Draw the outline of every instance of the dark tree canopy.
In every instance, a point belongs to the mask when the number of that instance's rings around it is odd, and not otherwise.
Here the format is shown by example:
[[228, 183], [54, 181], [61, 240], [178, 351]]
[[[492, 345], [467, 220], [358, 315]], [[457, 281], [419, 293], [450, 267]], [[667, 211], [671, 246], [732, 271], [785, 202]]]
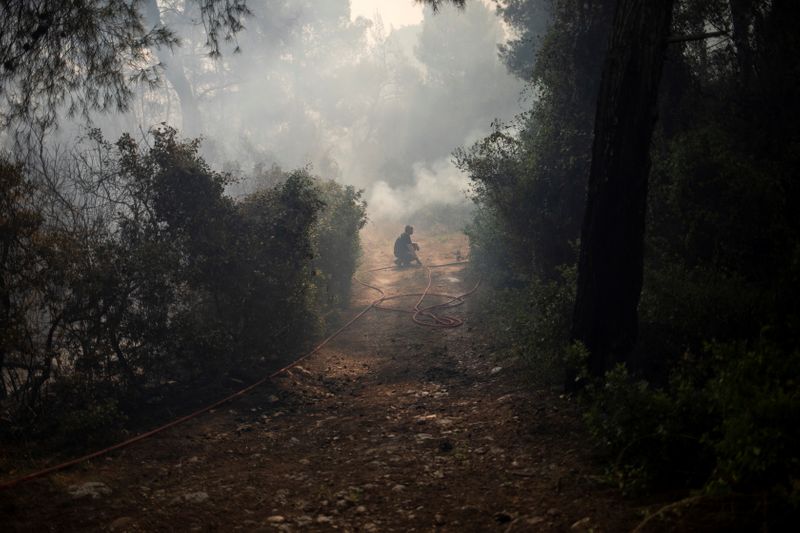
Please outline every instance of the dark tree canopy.
[[[152, 52], [154, 48], [172, 47], [180, 43], [177, 38], [166, 26], [149, 27], [144, 17], [142, 0], [67, 0], [55, 2], [44, 0], [3, 0], [0, 4], [0, 120], [4, 127], [15, 121], [36, 122], [52, 124], [60, 110], [72, 115], [114, 109], [125, 110], [130, 100], [134, 83], [158, 83], [159, 65]], [[211, 56], [219, 56], [221, 42], [232, 40], [243, 29], [242, 20], [248, 13], [246, 0], [194, 0], [207, 33], [207, 47]]]
[[499, 45], [500, 54], [509, 71], [521, 79], [530, 80], [533, 75], [538, 50], [545, 35], [551, 23], [553, 7], [553, 3], [549, 0], [497, 0], [497, 12], [511, 28], [515, 31], [516, 35], [503, 44]]

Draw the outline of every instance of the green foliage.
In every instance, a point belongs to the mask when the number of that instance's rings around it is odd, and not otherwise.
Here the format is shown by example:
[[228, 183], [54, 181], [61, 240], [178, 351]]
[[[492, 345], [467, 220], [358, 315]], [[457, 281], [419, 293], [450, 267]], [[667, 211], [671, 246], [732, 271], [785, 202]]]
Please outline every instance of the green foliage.
[[503, 0], [497, 2], [497, 11], [507, 24], [515, 30], [515, 36], [499, 46], [501, 56], [508, 69], [518, 77], [528, 81], [532, 76], [534, 69], [537, 50], [550, 24], [552, 3], [548, 0]]
[[618, 365], [601, 380], [587, 386], [585, 399], [587, 407], [585, 416], [596, 445], [610, 460], [609, 476], [626, 493], [636, 493], [664, 486], [684, 487], [688, 484], [700, 482], [710, 472], [709, 451], [700, 436], [705, 420], [714, 407], [707, 404], [707, 397], [695, 387], [691, 377], [676, 374], [669, 388], [664, 389], [652, 386], [643, 380], [633, 377], [623, 365]]
[[[601, 65], [613, 8], [610, 2], [589, 3], [565, 0], [552, 3], [552, 24], [539, 47], [529, 89], [535, 97], [531, 110], [520, 116], [514, 124], [506, 126], [496, 125], [493, 133], [467, 150], [460, 150], [455, 153], [458, 166], [470, 175], [474, 190], [473, 198], [480, 208], [469, 237], [475, 245], [472, 257], [495, 272], [490, 273], [499, 283], [514, 283], [513, 277], [524, 280], [534, 275], [547, 280], [559, 280], [561, 267], [575, 262], [574, 244], [579, 237], [590, 160], [593, 119]], [[512, 44], [507, 55], [523, 43]], [[517, 9], [516, 2], [506, 7]]]
[[[0, 364], [5, 430], [56, 432], [68, 439], [71, 433], [91, 434], [101, 428], [120, 428], [127, 414], [153, 397], [164, 396], [167, 383], [195, 384], [218, 381], [232, 374], [247, 380], [266, 371], [271, 361], [292, 357], [312, 342], [321, 325], [320, 313], [330, 306], [345, 306], [359, 251], [358, 233], [365, 221], [365, 204], [359, 191], [317, 178], [302, 170], [282, 174], [282, 179], [236, 202], [224, 193], [233, 177], [213, 171], [198, 154], [199, 141], [180, 141], [175, 130], [167, 127], [154, 131], [152, 146], [142, 147], [126, 135], [112, 145], [93, 132], [89, 140], [102, 165], [81, 155], [85, 174], [63, 176], [95, 206], [85, 225], [59, 216], [50, 207], [64, 196], [32, 185], [23, 168], [3, 163], [0, 170], [3, 211], [0, 227], [4, 255], [0, 270], [2, 310]], [[67, 173], [76, 168], [66, 165], [53, 171]]]
[[[568, 344], [574, 283], [563, 266], [572, 264], [583, 210], [599, 71], [614, 2], [569, 2], [552, 2], [550, 29], [539, 44], [536, 58], [524, 56], [526, 43], [511, 42], [503, 57], [519, 73], [533, 66], [531, 79], [532, 109], [509, 127], [497, 126], [491, 136], [456, 154], [458, 165], [472, 177], [477, 211], [469, 230], [472, 261], [498, 291], [491, 306], [494, 331], [504, 331], [500, 341], [513, 353], [529, 359], [535, 376], [564, 365], [586, 384], [587, 421], [598, 446], [608, 459], [613, 480], [629, 492], [681, 487], [773, 492], [798, 507], [798, 420], [796, 318], [800, 313], [800, 218], [796, 215], [800, 189], [797, 174], [800, 138], [797, 78], [800, 44], [792, 21], [800, 14], [800, 3], [754, 1], [676, 3], [673, 33], [687, 35], [724, 27], [728, 37], [671, 44], [663, 78], [657, 129], [653, 140], [638, 347], [628, 361], [600, 380], [591, 381], [581, 369], [587, 355], [583, 347]], [[512, 25], [534, 31], [525, 15], [537, 2], [502, 2]], [[762, 329], [772, 323], [786, 326]]]
[[596, 443], [612, 461], [611, 475], [625, 491], [638, 492], [664, 486], [694, 486], [705, 484], [708, 489], [746, 491], [761, 487], [771, 487], [781, 500], [797, 499], [796, 484], [800, 474], [800, 433], [795, 422], [800, 414], [800, 391], [797, 380], [800, 351], [785, 340], [785, 332], [780, 334], [781, 343], [771, 340], [772, 332], [766, 329], [760, 340], [751, 344], [739, 342], [710, 344], [702, 358], [688, 355], [676, 365], [667, 387], [658, 387], [633, 377], [622, 364], [606, 375], [604, 380], [591, 384], [586, 391], [587, 410], [586, 418]]
[[568, 337], [575, 294], [576, 269], [572, 267], [562, 269], [562, 279], [555, 281], [543, 281], [536, 278], [523, 289], [496, 290], [483, 298], [482, 306], [487, 314], [484, 319], [496, 335], [495, 339], [504, 355], [516, 358], [528, 366], [533, 379], [539, 383], [552, 384], [563, 384], [564, 377], [565, 359], [569, 350], [564, 341]]
[[[0, 124], [5, 126], [14, 121], [22, 125], [39, 122], [52, 126], [59, 111], [66, 110], [70, 115], [98, 110], [126, 109], [133, 95], [131, 84], [135, 82], [157, 83], [159, 72], [148, 55], [153, 48], [177, 46], [179, 40], [169, 29], [144, 20], [147, 9], [158, 8], [157, 2], [81, 0], [65, 2], [31, 2], [27, 0], [8, 0], [0, 5], [0, 105]], [[250, 13], [244, 0], [196, 0], [196, 8], [206, 30], [207, 46], [212, 56], [219, 56], [220, 40], [229, 41], [243, 28], [242, 19]]]
[[800, 478], [800, 426], [796, 423], [800, 418], [800, 384], [797, 379], [800, 366], [800, 348], [770, 339], [776, 333], [767, 329], [759, 341], [749, 346], [744, 343], [715, 343], [709, 347], [717, 370], [707, 387], [711, 401], [721, 415], [721, 424], [706, 436], [707, 442], [712, 445], [717, 457], [716, 469], [712, 481], [734, 487], [777, 486], [786, 492], [797, 491], [797, 482]]
[[111, 441], [122, 429], [128, 418], [119, 411], [116, 401], [110, 400], [100, 400], [96, 403], [89, 404], [86, 409], [74, 409], [68, 412], [60, 422], [58, 432], [54, 437], [67, 447], [79, 447], [83, 445], [100, 445]]
[[701, 353], [707, 339], [722, 339], [745, 338], [758, 334], [759, 322], [769, 312], [770, 300], [761, 287], [734, 272], [721, 272], [705, 266], [689, 267], [677, 260], [659, 262], [651, 262], [646, 268], [644, 286], [639, 307], [640, 327], [640, 338], [638, 346], [631, 359], [633, 367], [640, 370], [652, 380], [663, 384], [668, 376], [670, 368], [684, 352]]
[[362, 192], [351, 186], [343, 186], [333, 181], [323, 181], [319, 180], [316, 185], [325, 207], [314, 228], [313, 235], [315, 276], [314, 281], [318, 297], [318, 302], [322, 308], [343, 307], [349, 304], [352, 281], [360, 254], [359, 230], [366, 224], [366, 203], [362, 197]]

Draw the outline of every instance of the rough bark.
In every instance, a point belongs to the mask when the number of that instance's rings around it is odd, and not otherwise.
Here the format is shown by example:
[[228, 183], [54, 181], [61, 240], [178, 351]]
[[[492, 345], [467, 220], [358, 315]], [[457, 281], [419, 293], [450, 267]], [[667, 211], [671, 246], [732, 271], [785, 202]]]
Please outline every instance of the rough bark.
[[[611, 39], [603, 71], [595, 122], [594, 138], [586, 208], [582, 227], [577, 294], [573, 320], [572, 336], [589, 350], [589, 370], [594, 375], [601, 375], [616, 363], [626, 360], [635, 343], [638, 326], [637, 310], [642, 285], [644, 233], [649, 161], [648, 153], [655, 119], [658, 89], [671, 22], [673, 0], [618, 0]], [[574, 388], [575, 380], [568, 380], [567, 387]]]

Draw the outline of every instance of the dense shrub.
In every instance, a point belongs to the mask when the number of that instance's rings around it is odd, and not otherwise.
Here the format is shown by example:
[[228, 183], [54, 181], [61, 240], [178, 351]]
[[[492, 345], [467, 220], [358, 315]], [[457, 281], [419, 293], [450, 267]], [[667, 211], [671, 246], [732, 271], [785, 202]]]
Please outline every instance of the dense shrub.
[[535, 383], [550, 385], [563, 383], [565, 378], [565, 362], [569, 350], [563, 339], [568, 338], [575, 295], [576, 269], [564, 267], [561, 273], [562, 278], [557, 281], [542, 281], [536, 278], [520, 288], [500, 288], [480, 294], [482, 320], [493, 333], [494, 347], [503, 357], [510, 357], [524, 364]]
[[795, 503], [800, 503], [800, 427], [797, 423], [800, 418], [800, 383], [797, 378], [800, 365], [800, 345], [786, 345], [784, 332], [777, 335], [780, 341], [776, 342], [774, 330], [766, 330], [758, 341], [753, 343], [716, 343], [709, 347], [716, 371], [707, 386], [710, 401], [720, 416], [720, 424], [706, 435], [706, 442], [713, 447], [716, 457], [716, 466], [712, 482], [736, 488], [774, 487], [791, 494]]
[[[798, 161], [800, 138], [797, 74], [800, 70], [800, 43], [792, 21], [799, 11], [798, 3], [746, 0], [739, 2], [676, 2], [673, 33], [691, 35], [712, 27], [727, 29], [727, 37], [670, 44], [660, 91], [659, 116], [653, 139], [638, 344], [622, 365], [595, 382], [580, 372], [586, 353], [570, 344], [569, 329], [573, 299], [569, 270], [583, 210], [598, 73], [611, 2], [590, 3], [552, 2], [552, 23], [539, 48], [529, 88], [533, 98], [531, 111], [455, 157], [473, 181], [477, 212], [469, 230], [473, 264], [497, 290], [492, 306], [505, 348], [529, 361], [538, 376], [555, 363], [587, 385], [584, 396], [588, 423], [617, 483], [630, 492], [668, 487], [719, 488], [754, 493], [783, 494], [783, 503], [798, 510], [797, 431], [797, 319], [800, 314], [800, 236]], [[524, 64], [521, 45], [512, 41], [504, 52], [515, 72]], [[532, 26], [517, 28], [521, 35], [535, 31]], [[530, 24], [522, 18], [514, 18], [510, 25]], [[518, 7], [536, 7], [533, 0]]]
[[315, 271], [314, 282], [318, 297], [318, 303], [322, 309], [346, 306], [350, 300], [352, 276], [355, 272], [360, 252], [359, 230], [366, 224], [366, 203], [362, 198], [362, 192], [350, 186], [344, 186], [333, 181], [325, 181], [316, 179], [316, 187], [325, 206], [313, 230], [314, 259], [313, 264]]
[[800, 432], [795, 422], [800, 414], [800, 390], [797, 379], [797, 370], [800, 359], [798, 348], [775, 342], [767, 329], [760, 340], [751, 344], [739, 342], [709, 344], [703, 358], [688, 355], [675, 367], [667, 387], [653, 387], [643, 380], [632, 376], [624, 366], [620, 366], [586, 389], [587, 421], [600, 448], [611, 460], [613, 478], [627, 491], [638, 491], [666, 486], [697, 486], [705, 484], [709, 490], [728, 490], [745, 491], [767, 486], [783, 501], [798, 501], [797, 482], [800, 477]]
[[271, 361], [290, 358], [310, 343], [321, 327], [324, 306], [348, 304], [350, 279], [359, 253], [358, 231], [364, 224], [365, 205], [358, 191], [295, 170], [237, 202], [224, 193], [233, 177], [213, 171], [198, 154], [199, 141], [180, 141], [175, 130], [165, 127], [154, 132], [151, 147], [142, 147], [127, 135], [112, 145], [93, 132], [88, 139], [92, 149], [50, 164], [49, 168], [29, 169], [3, 162], [0, 168], [2, 263], [0, 267], [0, 320], [3, 429], [7, 431], [53, 430], [56, 423], [66, 438], [96, 438], [101, 429], [122, 428], [128, 412], [168, 393], [170, 386], [217, 382], [231, 374], [247, 381], [264, 372]]
[[668, 387], [654, 387], [642, 379], [632, 376], [624, 365], [619, 365], [602, 379], [587, 386], [584, 398], [586, 405], [586, 419], [598, 450], [609, 459], [609, 477], [627, 493], [638, 493], [658, 487], [685, 487], [704, 481], [711, 470], [711, 454], [702, 432], [708, 427], [709, 417], [714, 417], [715, 412], [706, 395], [689, 376], [676, 374]]

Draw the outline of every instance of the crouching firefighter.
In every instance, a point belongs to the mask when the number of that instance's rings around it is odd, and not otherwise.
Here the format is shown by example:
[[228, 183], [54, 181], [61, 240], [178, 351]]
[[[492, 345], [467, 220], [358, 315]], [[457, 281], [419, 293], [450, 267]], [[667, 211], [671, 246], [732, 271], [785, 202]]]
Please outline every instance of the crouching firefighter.
[[416, 253], [419, 249], [419, 245], [411, 241], [411, 236], [413, 233], [413, 226], [407, 225], [404, 232], [397, 238], [394, 244], [394, 254], [396, 258], [395, 263], [399, 266], [406, 266], [415, 261], [420, 265], [422, 264]]

